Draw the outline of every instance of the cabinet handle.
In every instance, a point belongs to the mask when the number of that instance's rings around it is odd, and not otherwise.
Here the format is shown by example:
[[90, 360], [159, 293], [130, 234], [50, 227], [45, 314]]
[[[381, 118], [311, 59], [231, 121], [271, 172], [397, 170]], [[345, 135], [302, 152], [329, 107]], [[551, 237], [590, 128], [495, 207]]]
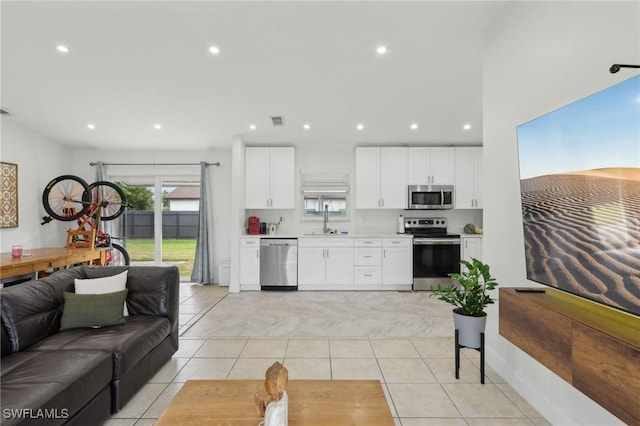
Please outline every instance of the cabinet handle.
[[259, 260], [260, 255], [259, 257], [260, 253], [260, 251], [258, 248], [256, 251], [256, 256]]
[[374, 242], [370, 241], [367, 241], [363, 242], [363, 244], [371, 244]]
[[365, 255], [364, 258], [371, 258], [374, 256], [369, 255]]
[[326, 249], [326, 257], [329, 258], [329, 249]]
[[383, 257], [386, 258], [386, 249], [383, 249]]
[[364, 274], [365, 277], [371, 277], [374, 275], [370, 274]]
[[384, 199], [381, 200], [382, 206], [383, 208], [384, 206]]

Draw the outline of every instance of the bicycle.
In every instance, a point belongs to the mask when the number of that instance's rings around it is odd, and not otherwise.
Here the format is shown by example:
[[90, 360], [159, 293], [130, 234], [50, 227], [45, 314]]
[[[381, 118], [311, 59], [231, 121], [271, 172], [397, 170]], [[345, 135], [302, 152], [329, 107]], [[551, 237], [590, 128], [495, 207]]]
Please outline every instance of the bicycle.
[[[124, 193], [121, 188], [111, 182], [105, 181], [98, 181], [89, 185], [84, 179], [73, 175], [62, 175], [51, 180], [46, 186], [42, 195], [42, 200], [45, 211], [51, 216], [44, 216], [42, 225], [49, 223], [53, 220], [68, 221], [76, 220], [78, 224], [76, 230], [69, 230], [73, 243], [86, 243], [96, 247], [108, 247], [105, 256], [105, 265], [130, 265], [130, 258], [128, 252], [123, 246], [113, 243], [113, 239], [123, 240], [123, 238], [113, 237], [100, 228], [100, 222], [116, 219], [123, 214], [128, 204]], [[87, 241], [87, 235], [93, 235], [95, 231], [95, 241]]]

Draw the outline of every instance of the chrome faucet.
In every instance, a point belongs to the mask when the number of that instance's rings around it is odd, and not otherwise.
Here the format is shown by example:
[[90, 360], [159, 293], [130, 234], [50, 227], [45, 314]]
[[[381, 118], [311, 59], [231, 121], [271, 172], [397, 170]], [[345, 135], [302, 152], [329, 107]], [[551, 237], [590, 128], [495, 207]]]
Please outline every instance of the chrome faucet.
[[323, 234], [325, 234], [329, 233], [328, 223], [329, 213], [328, 208], [329, 208], [328, 204], [325, 204], [324, 207], [324, 217]]

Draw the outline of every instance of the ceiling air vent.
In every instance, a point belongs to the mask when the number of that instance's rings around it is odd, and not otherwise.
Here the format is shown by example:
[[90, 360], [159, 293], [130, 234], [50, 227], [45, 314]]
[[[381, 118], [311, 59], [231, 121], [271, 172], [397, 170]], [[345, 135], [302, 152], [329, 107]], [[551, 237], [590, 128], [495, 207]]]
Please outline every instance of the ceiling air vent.
[[283, 126], [284, 122], [284, 120], [283, 116], [270, 116], [273, 126]]

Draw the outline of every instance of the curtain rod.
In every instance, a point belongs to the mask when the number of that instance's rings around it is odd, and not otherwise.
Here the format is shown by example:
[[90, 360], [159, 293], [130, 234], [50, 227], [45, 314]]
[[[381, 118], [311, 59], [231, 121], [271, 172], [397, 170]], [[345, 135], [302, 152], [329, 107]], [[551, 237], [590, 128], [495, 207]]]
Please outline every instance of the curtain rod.
[[[196, 166], [202, 163], [102, 163], [105, 165], [129, 166]], [[221, 165], [220, 161], [215, 163], [204, 163], [208, 166], [210, 165], [219, 166]], [[90, 166], [95, 166], [99, 163], [95, 162], [90, 162]]]

